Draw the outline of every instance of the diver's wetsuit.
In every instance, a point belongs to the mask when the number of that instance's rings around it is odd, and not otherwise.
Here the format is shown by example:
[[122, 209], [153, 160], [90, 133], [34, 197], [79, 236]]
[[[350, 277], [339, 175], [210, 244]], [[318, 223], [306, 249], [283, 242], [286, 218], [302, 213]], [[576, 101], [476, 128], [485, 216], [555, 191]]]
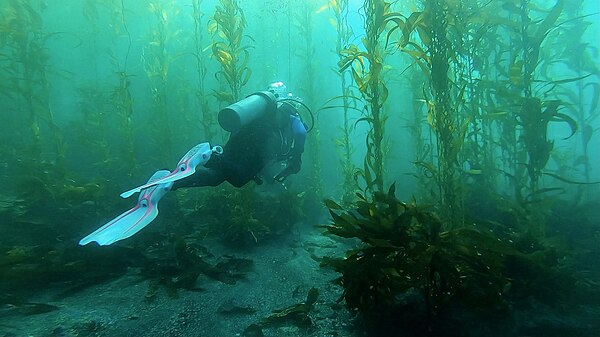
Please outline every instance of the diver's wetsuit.
[[288, 104], [284, 104], [277, 110], [284, 109], [289, 117], [289, 123], [280, 128], [276, 124], [272, 115], [266, 116], [250, 123], [231, 135], [224, 147], [221, 155], [213, 154], [204, 167], [199, 166], [193, 175], [175, 182], [173, 190], [182, 187], [217, 186], [226, 180], [235, 187], [240, 187], [253, 180], [270, 161], [287, 161], [286, 176], [292, 173], [297, 173], [300, 169], [302, 155], [307, 131], [300, 119], [288, 109], [296, 110]]

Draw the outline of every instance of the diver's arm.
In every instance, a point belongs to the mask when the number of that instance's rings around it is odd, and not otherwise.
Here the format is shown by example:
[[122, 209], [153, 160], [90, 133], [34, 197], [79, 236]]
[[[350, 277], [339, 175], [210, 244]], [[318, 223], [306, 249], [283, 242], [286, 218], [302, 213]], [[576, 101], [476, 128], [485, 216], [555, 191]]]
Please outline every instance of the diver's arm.
[[290, 152], [289, 156], [287, 160], [285, 169], [280, 173], [273, 178], [280, 182], [284, 181], [290, 174], [295, 174], [299, 172], [301, 168], [301, 157], [304, 151], [304, 146], [305, 144], [307, 131], [304, 125], [298, 117], [291, 116], [291, 121], [292, 133], [294, 141], [294, 145]]
[[306, 137], [307, 131], [303, 123], [298, 117], [293, 116], [291, 117], [292, 121], [292, 133], [294, 141], [294, 145], [291, 151], [290, 156], [288, 160], [288, 166], [291, 166], [293, 173], [299, 173], [301, 166], [301, 157], [304, 151], [304, 146], [306, 141]]

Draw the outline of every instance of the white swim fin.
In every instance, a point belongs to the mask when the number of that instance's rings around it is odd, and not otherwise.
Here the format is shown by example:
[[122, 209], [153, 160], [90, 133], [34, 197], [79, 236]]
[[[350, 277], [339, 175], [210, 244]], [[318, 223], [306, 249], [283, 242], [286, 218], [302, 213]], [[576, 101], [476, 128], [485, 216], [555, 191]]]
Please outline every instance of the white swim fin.
[[128, 238], [140, 231], [157, 217], [158, 213], [158, 202], [172, 187], [173, 181], [164, 183], [152, 184], [154, 182], [159, 181], [171, 173], [167, 170], [159, 170], [148, 181], [149, 187], [142, 189], [136, 206], [120, 215], [109, 222], [92, 233], [80, 240], [79, 245], [85, 245], [94, 241], [101, 245], [109, 245], [117, 241]]

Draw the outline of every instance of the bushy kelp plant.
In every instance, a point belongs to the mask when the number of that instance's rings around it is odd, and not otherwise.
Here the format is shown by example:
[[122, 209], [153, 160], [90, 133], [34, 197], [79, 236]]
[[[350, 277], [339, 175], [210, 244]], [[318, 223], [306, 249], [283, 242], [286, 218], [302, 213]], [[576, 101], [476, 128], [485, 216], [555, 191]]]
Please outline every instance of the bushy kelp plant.
[[220, 0], [220, 4], [216, 8], [215, 12], [212, 18], [209, 22], [208, 28], [209, 32], [213, 37], [212, 49], [213, 55], [219, 63], [222, 68], [214, 76], [221, 80], [225, 80], [229, 90], [227, 91], [215, 91], [215, 95], [220, 102], [232, 103], [241, 98], [241, 91], [243, 86], [249, 81], [252, 71], [247, 65], [250, 55], [248, 50], [252, 46], [244, 44], [245, 37], [244, 30], [246, 26], [246, 20], [242, 9], [236, 0]]
[[350, 309], [357, 310], [371, 327], [380, 333], [404, 335], [504, 335], [517, 332], [512, 330], [493, 331], [490, 322], [504, 329], [511, 327], [515, 307], [529, 305], [531, 300], [566, 307], [570, 305], [595, 302], [599, 294], [582, 275], [563, 269], [559, 261], [562, 257], [557, 250], [546, 248], [530, 235], [494, 233], [491, 227], [481, 224], [452, 229], [426, 207], [401, 202], [395, 196], [395, 185], [392, 185], [387, 193], [375, 192], [370, 199], [360, 194], [354, 208], [346, 210], [331, 200], [325, 201], [332, 218], [331, 225], [324, 226], [327, 234], [360, 240], [357, 247], [346, 252], [345, 258], [323, 257], [322, 265], [332, 268], [343, 275], [337, 280], [344, 288], [343, 298]]
[[203, 219], [195, 224], [196, 230], [204, 236], [215, 237], [227, 245], [238, 247], [252, 247], [258, 245], [265, 244], [268, 240], [289, 232], [297, 222], [301, 221], [306, 216], [303, 211], [304, 205], [304, 199], [291, 190], [286, 190], [277, 195], [264, 195], [259, 193], [254, 186], [250, 184], [241, 188], [236, 188], [229, 186], [225, 186], [210, 193], [204, 193], [201, 197], [200, 206], [186, 217], [190, 219]]

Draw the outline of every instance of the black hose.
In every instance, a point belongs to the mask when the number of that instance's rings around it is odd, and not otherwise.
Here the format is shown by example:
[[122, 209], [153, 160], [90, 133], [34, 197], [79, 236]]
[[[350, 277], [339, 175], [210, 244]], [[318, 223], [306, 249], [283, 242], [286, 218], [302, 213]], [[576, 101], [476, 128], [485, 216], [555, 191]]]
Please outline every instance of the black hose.
[[282, 102], [292, 101], [298, 103], [304, 107], [309, 113], [309, 115], [311, 119], [311, 124], [309, 128], [307, 129], [307, 133], [308, 133], [313, 130], [313, 129], [315, 125], [315, 117], [313, 112], [312, 111], [306, 104], [299, 100], [295, 98], [285, 98], [277, 101]]

